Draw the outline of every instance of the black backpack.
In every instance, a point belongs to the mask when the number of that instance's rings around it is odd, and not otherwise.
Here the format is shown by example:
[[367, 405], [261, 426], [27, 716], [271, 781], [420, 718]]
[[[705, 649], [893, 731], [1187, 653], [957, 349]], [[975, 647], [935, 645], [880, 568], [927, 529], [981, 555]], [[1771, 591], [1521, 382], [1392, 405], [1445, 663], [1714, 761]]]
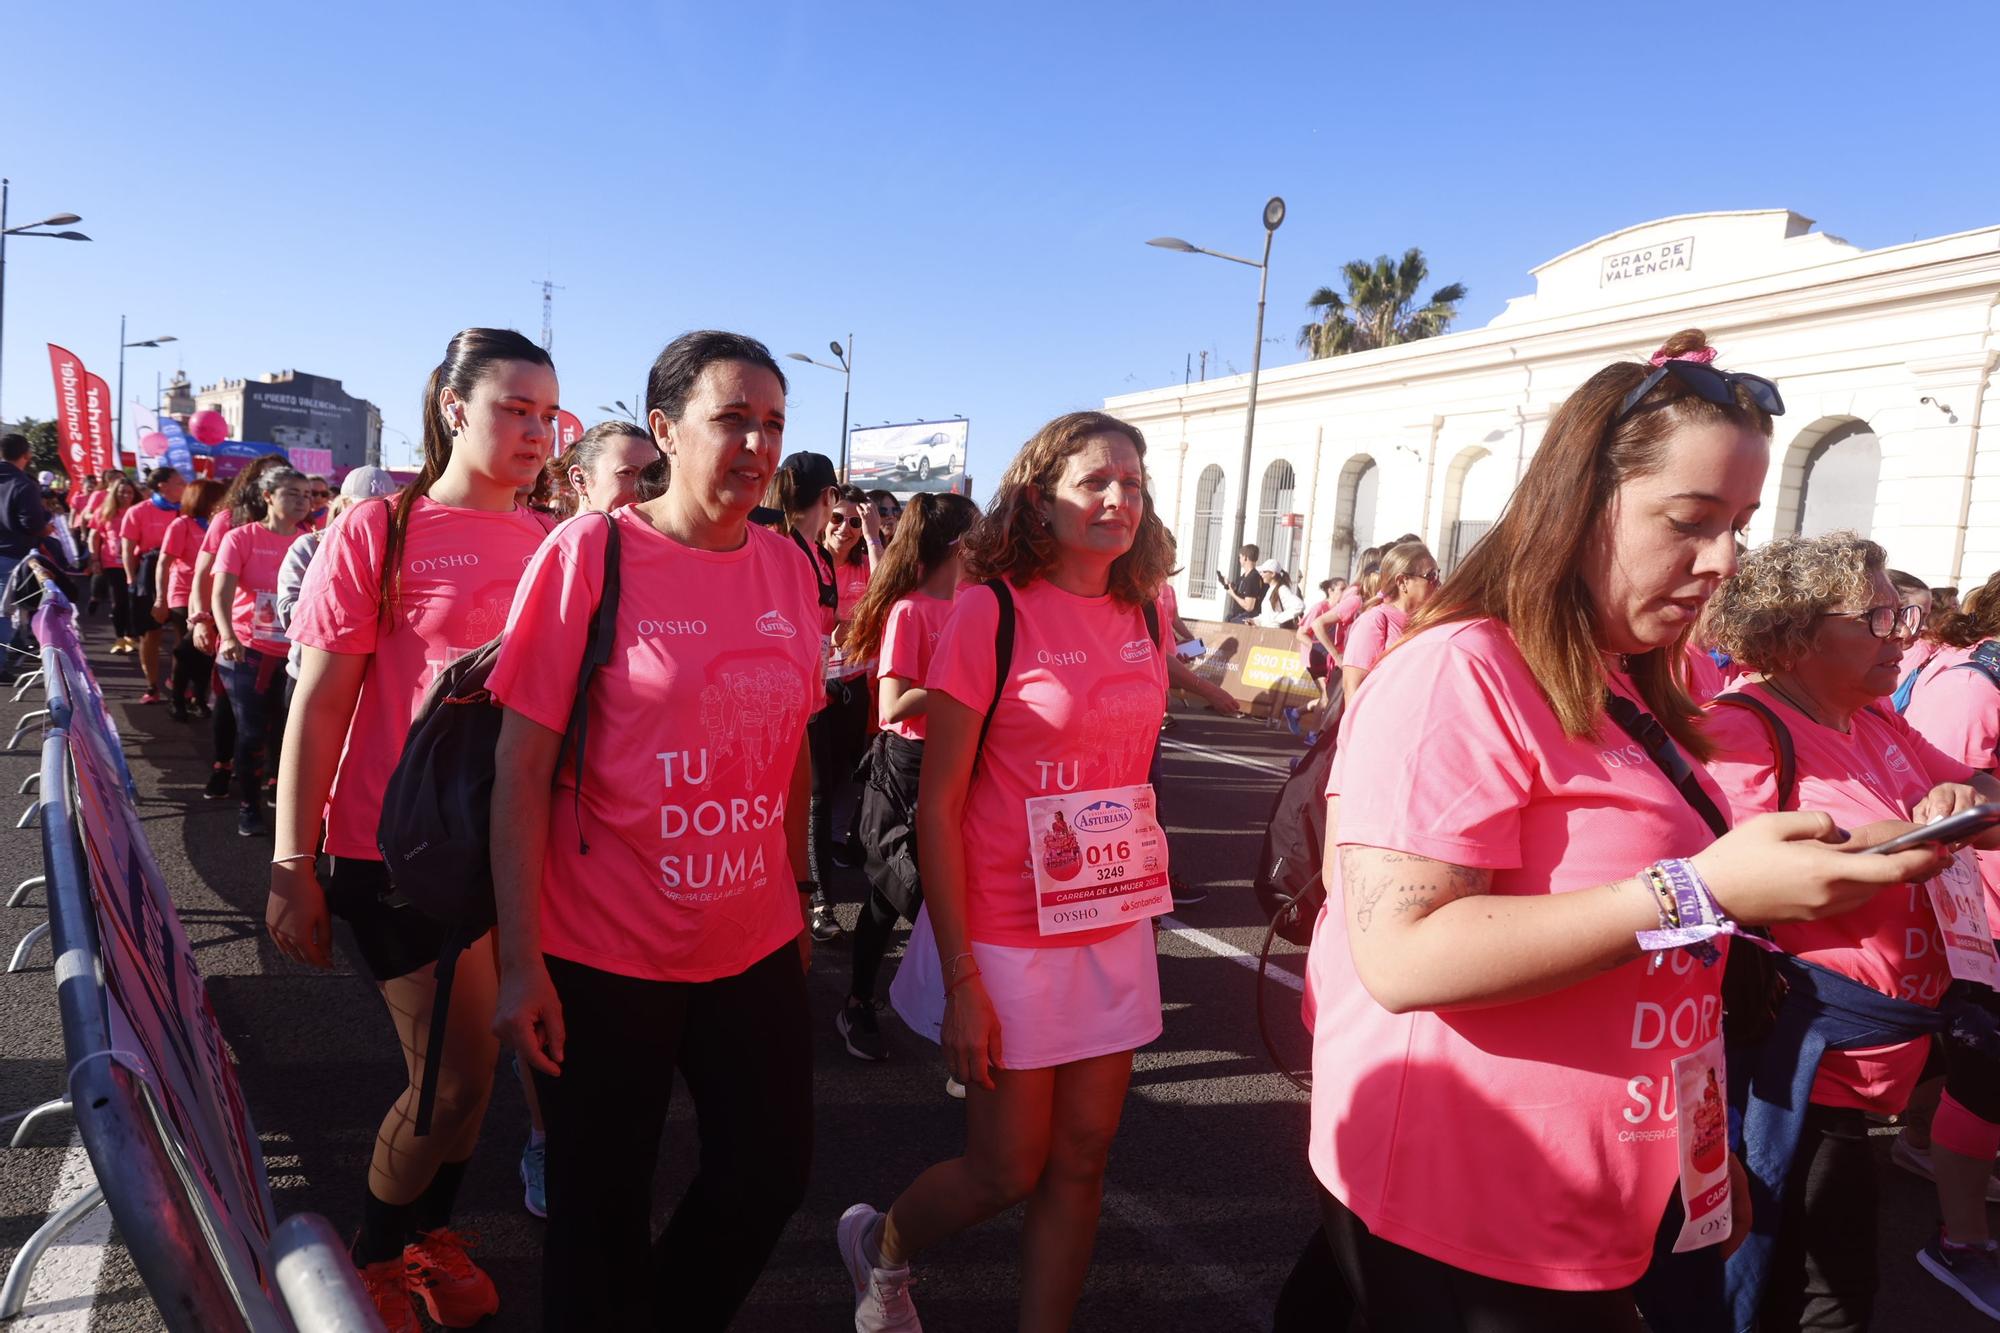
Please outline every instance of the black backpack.
[[1327, 817], [1326, 787], [1336, 748], [1338, 727], [1345, 705], [1338, 701], [1313, 744], [1298, 761], [1275, 798], [1260, 851], [1253, 883], [1257, 901], [1276, 935], [1295, 945], [1307, 945], [1327, 893], [1322, 873]]
[[[442, 1052], [452, 981], [460, 954], [494, 927], [497, 917], [491, 868], [491, 810], [497, 745], [505, 713], [486, 688], [502, 641], [497, 637], [448, 664], [426, 691], [386, 787], [376, 841], [395, 894], [444, 928], [427, 1050]], [[615, 636], [620, 587], [620, 538], [616, 522], [607, 514], [603, 587], [580, 668], [577, 691], [556, 763], [557, 772], [574, 745], [575, 799], [580, 809], [590, 681], [598, 667], [608, 660]], [[427, 1059], [416, 1117], [416, 1134], [428, 1134], [437, 1091], [438, 1063]]]

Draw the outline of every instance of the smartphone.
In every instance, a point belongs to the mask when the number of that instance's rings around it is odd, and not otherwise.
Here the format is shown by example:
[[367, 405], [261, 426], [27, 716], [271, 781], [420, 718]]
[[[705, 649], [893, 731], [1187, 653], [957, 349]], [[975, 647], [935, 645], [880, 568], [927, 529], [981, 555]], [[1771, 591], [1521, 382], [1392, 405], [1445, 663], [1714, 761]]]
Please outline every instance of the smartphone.
[[1868, 849], [1873, 854], [1892, 854], [1926, 844], [1937, 844], [1949, 847], [1969, 841], [2000, 825], [2000, 804], [1982, 804], [1940, 819]]

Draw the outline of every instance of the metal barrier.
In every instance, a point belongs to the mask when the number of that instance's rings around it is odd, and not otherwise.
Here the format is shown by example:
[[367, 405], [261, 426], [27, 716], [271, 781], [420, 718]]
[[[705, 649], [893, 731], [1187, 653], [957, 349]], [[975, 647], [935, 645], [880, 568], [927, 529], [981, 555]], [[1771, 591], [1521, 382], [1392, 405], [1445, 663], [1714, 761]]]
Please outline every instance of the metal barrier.
[[18, 1143], [32, 1122], [70, 1110], [96, 1176], [96, 1185], [51, 1215], [21, 1249], [0, 1288], [0, 1320], [21, 1313], [32, 1271], [45, 1251], [100, 1203], [105, 1203], [167, 1327], [177, 1332], [320, 1333], [383, 1328], [344, 1250], [324, 1219], [302, 1214], [276, 1227], [261, 1153], [198, 970], [133, 806], [130, 770], [74, 633], [69, 603], [47, 584], [37, 618], [47, 696], [39, 801], [45, 875], [18, 886], [9, 902], [19, 901], [38, 880], [46, 887], [50, 920], [29, 935], [52, 931], [69, 1094], [32, 1109], [15, 1137]]

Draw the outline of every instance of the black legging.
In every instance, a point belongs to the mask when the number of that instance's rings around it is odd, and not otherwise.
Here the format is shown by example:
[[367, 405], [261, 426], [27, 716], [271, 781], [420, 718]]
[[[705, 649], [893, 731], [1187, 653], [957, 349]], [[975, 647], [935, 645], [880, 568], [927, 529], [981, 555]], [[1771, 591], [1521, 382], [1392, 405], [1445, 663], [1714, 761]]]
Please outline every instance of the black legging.
[[284, 655], [246, 648], [241, 662], [222, 662], [217, 666], [235, 714], [234, 774], [243, 804], [262, 810], [263, 779], [268, 751], [269, 771], [275, 772], [284, 723], [286, 671]]
[[176, 641], [172, 651], [173, 665], [169, 698], [181, 704], [206, 705], [211, 688], [214, 659], [194, 648], [187, 621], [187, 611], [185, 607], [175, 609], [170, 622], [176, 633]]
[[1865, 1113], [1857, 1108], [1809, 1105], [1788, 1181], [1777, 1238], [1771, 1254], [1758, 1326], [1768, 1329], [1809, 1329], [1859, 1333], [1870, 1326], [1879, 1281], [1876, 1224], [1879, 1190]]
[[[898, 920], [904, 913], [873, 878], [879, 869], [878, 858], [892, 850], [889, 846], [873, 845], [863, 849], [872, 885], [866, 896], [853, 937], [850, 996], [866, 1001], [874, 1001], [881, 966]], [[895, 793], [899, 810], [913, 814], [916, 806], [924, 744], [891, 732], [879, 736], [871, 756], [871, 786], [879, 781]], [[916, 862], [914, 819], [908, 824], [910, 861]], [[921, 887], [917, 887], [915, 901], [906, 906], [912, 918], [921, 902]], [[871, 828], [864, 831], [872, 844], [881, 837], [881, 831]], [[879, 797], [875, 791], [864, 792], [862, 806]], [[857, 828], [861, 810], [857, 807]]]
[[[547, 1139], [543, 1297], [545, 1329], [725, 1329], [755, 1283], [788, 1221], [804, 1199], [811, 1164], [813, 1131], [811, 1039], [805, 981], [796, 944], [790, 941], [740, 974], [697, 984], [627, 978], [551, 956], [546, 962], [562, 1006], [566, 1044], [559, 1078], [535, 1075]], [[700, 1168], [657, 1242], [650, 1241], [653, 1179], [677, 1069], [695, 1101]]]
[[827, 684], [828, 704], [808, 722], [807, 733], [811, 756], [812, 782], [810, 809], [809, 876], [823, 893], [831, 880], [832, 808], [836, 794], [850, 780], [861, 753], [869, 711], [866, 677]]
[[105, 566], [92, 579], [90, 598], [93, 605], [101, 599], [108, 598], [111, 606], [111, 617], [115, 635], [120, 638], [136, 637], [138, 631], [133, 626], [131, 602], [127, 579], [123, 569]]

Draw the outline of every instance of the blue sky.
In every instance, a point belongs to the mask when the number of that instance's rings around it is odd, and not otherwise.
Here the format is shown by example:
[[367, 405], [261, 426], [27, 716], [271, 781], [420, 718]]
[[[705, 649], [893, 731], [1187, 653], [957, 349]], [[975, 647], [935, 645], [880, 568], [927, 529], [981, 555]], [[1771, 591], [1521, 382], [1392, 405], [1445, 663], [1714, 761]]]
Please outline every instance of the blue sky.
[[[1, 410], [8, 419], [53, 411], [44, 342], [64, 343], [112, 380], [121, 311], [134, 338], [175, 333], [178, 345], [130, 354], [127, 398], [149, 398], [154, 372], [182, 365], [196, 384], [290, 367], [336, 377], [383, 407], [392, 463], [415, 432], [422, 380], [457, 327], [500, 323], [538, 335], [543, 273], [557, 281], [554, 349], [566, 404], [589, 422], [614, 398], [633, 403], [653, 354], [677, 331], [715, 325], [754, 333], [780, 354], [855, 334], [854, 420], [970, 417], [972, 470], [984, 495], [1019, 442], [1050, 415], [1179, 378], [1188, 354], [1211, 351], [1211, 372], [1248, 369], [1256, 274], [1239, 266], [1144, 247], [1157, 234], [1254, 255], [1265, 197], [1282, 193], [1291, 208], [1273, 253], [1266, 363], [1291, 362], [1305, 297], [1350, 258], [1421, 245], [1437, 282], [1468, 283], [1460, 327], [1478, 326], [1531, 285], [1527, 269], [1594, 236], [1653, 217], [1710, 209], [1792, 207], [1864, 248], [2000, 222], [1990, 89], [2000, 9], [1982, 0], [1900, 9], [1839, 3], [1696, 6], [1515, 5], [863, 4], [247, 6], [194, 2], [178, 5], [4, 6], [0, 172], [13, 180], [11, 223], [73, 210], [95, 243], [9, 243]], [[837, 449], [841, 377], [790, 362], [790, 448]]]

